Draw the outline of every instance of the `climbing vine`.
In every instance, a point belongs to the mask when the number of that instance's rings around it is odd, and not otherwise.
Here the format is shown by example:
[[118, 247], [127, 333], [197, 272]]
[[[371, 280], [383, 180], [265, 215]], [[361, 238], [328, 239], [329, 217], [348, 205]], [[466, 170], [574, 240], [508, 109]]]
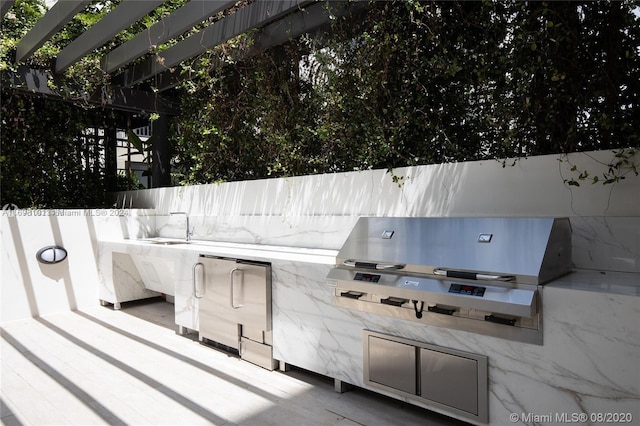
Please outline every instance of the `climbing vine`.
[[[303, 37], [249, 59], [233, 61], [185, 83], [191, 96], [183, 98], [183, 109], [175, 139], [174, 173], [182, 184], [355, 170], [494, 158], [521, 158], [526, 156], [639, 146], [640, 28], [637, 2], [429, 2], [407, 1], [373, 2], [366, 15], [335, 20], [329, 34]], [[623, 175], [600, 176], [596, 183], [610, 183]], [[632, 155], [627, 160], [632, 171], [636, 161]]]
[[[364, 12], [333, 18], [331, 25], [260, 53], [251, 50], [255, 32], [245, 33], [170, 70], [181, 79], [182, 115], [173, 118], [171, 144], [174, 184], [188, 184], [385, 168], [400, 186], [403, 180], [392, 171], [403, 166], [486, 159], [520, 158], [533, 155], [562, 154], [605, 149], [615, 152], [606, 174], [575, 168], [565, 182], [570, 187], [586, 182], [610, 185], [637, 174], [640, 119], [640, 2], [636, 1], [523, 1], [372, 1]], [[63, 79], [50, 88], [72, 102], [33, 101], [2, 86], [2, 196], [4, 204], [10, 195], [48, 193], [40, 175], [57, 176], [64, 180], [73, 175], [75, 151], [55, 144], [59, 136], [86, 126], [83, 116], [106, 112], [86, 103], [87, 96], [109, 90], [118, 76], [106, 75], [99, 66], [101, 56], [184, 4], [186, 0], [169, 1], [66, 71]], [[66, 25], [24, 64], [16, 64], [10, 59], [18, 41], [46, 10], [44, 0], [17, 0], [3, 19], [0, 43], [0, 72], [14, 71], [18, 65], [47, 69], [58, 52], [110, 10], [120, 1], [96, 1]], [[21, 179], [10, 165], [22, 163], [18, 157], [30, 152], [33, 159], [54, 149], [56, 161], [35, 161]], [[150, 47], [149, 55], [161, 63], [163, 51], [177, 41]], [[15, 204], [56, 205], [56, 200], [33, 197]], [[220, 16], [209, 19], [182, 37], [216, 22]], [[59, 121], [64, 116], [65, 129], [39, 124]], [[79, 198], [74, 205], [93, 202]], [[153, 90], [154, 80], [143, 83]], [[239, 9], [253, 0], [237, 3]]]
[[559, 161], [568, 163], [570, 167], [570, 171], [574, 176], [563, 179], [564, 185], [578, 187], [581, 183], [589, 183], [594, 184], [601, 183], [605, 185], [615, 184], [625, 179], [628, 175], [635, 176], [640, 176], [639, 150], [635, 148], [624, 148], [619, 150], [612, 150], [612, 159], [608, 162], [597, 161], [607, 170], [598, 174], [593, 174], [588, 170], [584, 169], [580, 169], [577, 165], [572, 163], [566, 155], [559, 158]]

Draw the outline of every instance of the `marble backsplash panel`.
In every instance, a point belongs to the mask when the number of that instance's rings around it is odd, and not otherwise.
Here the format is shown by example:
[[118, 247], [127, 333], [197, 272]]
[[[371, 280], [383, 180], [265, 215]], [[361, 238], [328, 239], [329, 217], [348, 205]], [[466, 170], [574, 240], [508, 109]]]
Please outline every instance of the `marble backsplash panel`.
[[[359, 216], [303, 216], [293, 217], [278, 215], [244, 215], [242, 216], [215, 216], [205, 217], [199, 216], [189, 217], [189, 225], [193, 240], [200, 240], [296, 247], [328, 249], [340, 249]], [[153, 236], [171, 238], [186, 238], [186, 216], [156, 216], [155, 221], [157, 228]]]
[[586, 269], [640, 273], [640, 217], [571, 217], [573, 250], [572, 256], [575, 268]]

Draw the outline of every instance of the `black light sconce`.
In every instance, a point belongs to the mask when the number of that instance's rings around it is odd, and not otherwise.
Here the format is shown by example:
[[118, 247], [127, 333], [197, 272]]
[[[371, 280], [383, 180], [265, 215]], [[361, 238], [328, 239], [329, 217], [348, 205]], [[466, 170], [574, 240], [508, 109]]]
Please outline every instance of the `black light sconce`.
[[36, 255], [37, 260], [41, 263], [48, 264], [55, 264], [61, 262], [66, 259], [67, 255], [67, 251], [62, 247], [53, 245], [45, 247], [39, 250]]

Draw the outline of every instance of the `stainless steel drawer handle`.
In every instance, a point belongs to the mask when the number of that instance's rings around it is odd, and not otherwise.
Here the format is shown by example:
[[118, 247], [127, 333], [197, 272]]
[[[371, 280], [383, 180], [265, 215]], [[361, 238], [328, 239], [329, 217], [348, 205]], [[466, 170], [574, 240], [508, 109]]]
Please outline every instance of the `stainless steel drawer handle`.
[[381, 270], [403, 269], [407, 265], [403, 264], [377, 263], [363, 262], [351, 259], [343, 261], [343, 265], [350, 267]]
[[514, 276], [506, 275], [491, 275], [471, 272], [450, 270], [440, 269], [434, 269], [434, 275], [445, 276], [451, 278], [455, 278], [477, 280], [483, 280], [506, 281], [512, 281], [516, 278]]
[[244, 305], [236, 305], [234, 299], [234, 272], [238, 271], [242, 271], [242, 269], [238, 268], [233, 268], [230, 272], [230, 305], [233, 309], [237, 309], [243, 306]]
[[198, 267], [202, 267], [204, 266], [202, 263], [198, 262], [193, 265], [192, 270], [192, 276], [193, 292], [195, 297], [197, 298], [201, 298], [205, 295], [198, 293], [197, 273]]

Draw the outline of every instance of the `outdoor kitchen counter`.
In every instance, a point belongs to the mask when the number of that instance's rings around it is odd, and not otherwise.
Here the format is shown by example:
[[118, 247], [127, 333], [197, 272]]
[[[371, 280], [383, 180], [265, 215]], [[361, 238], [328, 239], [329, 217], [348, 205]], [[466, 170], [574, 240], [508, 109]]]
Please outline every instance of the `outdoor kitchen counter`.
[[[282, 259], [334, 264], [338, 250], [315, 249], [310, 248], [225, 242], [221, 241], [201, 240], [184, 241], [170, 238], [159, 238], [157, 239], [128, 239], [116, 241], [103, 241], [99, 243], [103, 252], [116, 251], [139, 254], [148, 254], [154, 256], [171, 257], [180, 256], [180, 253], [194, 253], [262, 261], [267, 261], [271, 259]], [[156, 241], [166, 241], [170, 243], [165, 244]]]
[[[280, 291], [283, 287], [296, 287], [308, 281], [305, 277], [311, 276], [315, 283], [319, 277], [324, 288], [324, 278], [331, 266], [335, 264], [337, 251], [322, 249], [195, 240], [188, 242], [172, 239], [161, 239], [170, 243], [164, 244], [147, 240], [98, 241], [98, 267], [100, 274], [99, 299], [104, 303], [112, 303], [118, 309], [123, 302], [153, 297], [161, 293], [174, 297], [176, 325], [188, 329], [199, 330], [198, 303], [193, 293], [192, 268], [197, 262], [200, 254], [253, 261], [269, 262], [272, 266], [272, 301], [274, 314], [278, 313], [277, 301], [283, 297]], [[278, 318], [274, 315], [274, 327]]]
[[[588, 413], [589, 417], [611, 413], [628, 413], [636, 422], [640, 417], [640, 348], [637, 343], [640, 339], [640, 274], [579, 270], [543, 286], [544, 345], [535, 345], [346, 309], [335, 305], [333, 291], [326, 283], [326, 276], [335, 263], [337, 252], [329, 250], [223, 243], [164, 245], [130, 240], [99, 243], [99, 259], [104, 281], [111, 279], [111, 270], [127, 277], [125, 269], [119, 272], [112, 254], [144, 255], [173, 261], [175, 272], [176, 322], [184, 327], [197, 328], [197, 305], [192, 296], [191, 269], [200, 253], [253, 260], [269, 261], [272, 265], [273, 355], [275, 359], [348, 383], [367, 388], [363, 381], [363, 330], [369, 330], [426, 343], [487, 356], [489, 361], [489, 424], [559, 424], [554, 413]], [[599, 424], [595, 420], [586, 424]]]
[[155, 296], [158, 293], [150, 293], [145, 287], [144, 279], [140, 275], [145, 267], [140, 261], [157, 268], [158, 281], [165, 281], [164, 288], [154, 290], [172, 296], [182, 292], [192, 294], [192, 267], [197, 262], [200, 254], [253, 261], [269, 262], [273, 264], [274, 273], [277, 277], [277, 269], [291, 264], [326, 265], [327, 268], [335, 263], [337, 251], [311, 248], [195, 240], [187, 242], [181, 240], [165, 238], [143, 240], [129, 239], [114, 241], [98, 241], [98, 264], [101, 279], [100, 292], [100, 300], [110, 303], [118, 303]]
[[[100, 273], [100, 300], [110, 303], [117, 303], [157, 296], [157, 293], [151, 293], [147, 290], [153, 290], [172, 296], [182, 292], [184, 296], [193, 294], [192, 275], [192, 267], [197, 262], [200, 254], [253, 261], [274, 262], [300, 262], [313, 264], [334, 265], [337, 251], [310, 248], [277, 246], [196, 240], [188, 241], [165, 238], [155, 238], [143, 240], [98, 241], [98, 266]], [[152, 281], [158, 281], [154, 285], [150, 285]]]

